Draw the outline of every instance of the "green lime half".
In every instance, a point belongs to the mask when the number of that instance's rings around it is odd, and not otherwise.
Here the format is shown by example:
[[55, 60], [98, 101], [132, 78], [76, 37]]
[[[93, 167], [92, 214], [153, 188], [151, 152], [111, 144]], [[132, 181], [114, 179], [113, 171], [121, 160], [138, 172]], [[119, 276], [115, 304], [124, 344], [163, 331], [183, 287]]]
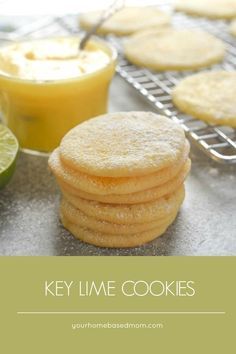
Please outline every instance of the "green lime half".
[[1, 124], [0, 125], [0, 189], [4, 187], [13, 175], [15, 167], [17, 155], [19, 149], [19, 145], [17, 140], [16, 138], [10, 130], [5, 126]]

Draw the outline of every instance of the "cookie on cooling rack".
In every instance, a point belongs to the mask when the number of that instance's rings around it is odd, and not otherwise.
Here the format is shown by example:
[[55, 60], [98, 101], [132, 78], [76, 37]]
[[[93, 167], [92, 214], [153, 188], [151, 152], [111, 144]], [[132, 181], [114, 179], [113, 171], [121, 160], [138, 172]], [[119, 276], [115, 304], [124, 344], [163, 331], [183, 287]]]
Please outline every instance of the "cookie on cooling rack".
[[125, 55], [130, 62], [136, 65], [146, 67], [155, 70], [180, 70], [196, 69], [209, 66], [219, 62], [223, 60], [225, 53], [225, 46], [222, 41], [210, 34], [201, 30], [179, 30], [171, 29], [161, 30], [152, 29], [135, 34], [127, 39], [124, 44], [124, 49]]
[[236, 128], [236, 71], [213, 71], [209, 72], [204, 72], [189, 76], [180, 82], [175, 88], [172, 93], [172, 98], [175, 105], [183, 112], [199, 119], [215, 125], [227, 125]]
[[[98, 33], [103, 34], [114, 34], [120, 36], [124, 36], [129, 35], [135, 32], [140, 31], [152, 27], [158, 28], [162, 28], [170, 25], [171, 21], [171, 17], [166, 13], [154, 7], [148, 7], [126, 7], [122, 9], [116, 13], [110, 18], [98, 29]], [[86, 30], [88, 30], [95, 25], [101, 16], [103, 11], [95, 11], [80, 15], [80, 27]]]
[[176, 10], [182, 11], [192, 15], [202, 16], [215, 19], [228, 19], [236, 17], [236, 0], [176, 0], [175, 5], [174, 5]]

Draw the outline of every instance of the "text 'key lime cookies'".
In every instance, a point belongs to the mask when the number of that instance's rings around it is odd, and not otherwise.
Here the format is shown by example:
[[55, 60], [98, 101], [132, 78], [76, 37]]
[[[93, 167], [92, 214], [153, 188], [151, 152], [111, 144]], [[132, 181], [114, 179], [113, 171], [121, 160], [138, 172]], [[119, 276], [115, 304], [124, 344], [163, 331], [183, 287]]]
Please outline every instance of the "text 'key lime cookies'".
[[[99, 28], [97, 33], [104, 34], [114, 34], [120, 36], [126, 36], [139, 31], [152, 27], [158, 28], [162, 28], [170, 25], [171, 19], [170, 15], [160, 10], [155, 7], [146, 6], [136, 7], [138, 6], [128, 7], [128, 6], [121, 9], [104, 22]], [[103, 11], [95, 11], [82, 14], [79, 19], [80, 23], [80, 27], [86, 30], [86, 31], [90, 29], [98, 22], [102, 15]]]
[[195, 69], [210, 66], [223, 60], [225, 53], [225, 46], [223, 42], [209, 33], [201, 30], [179, 29], [170, 29], [172, 28], [163, 30], [152, 29], [140, 32], [133, 35], [124, 41], [124, 52], [127, 59], [132, 63], [139, 66], [159, 71], [172, 70], [178, 70], [178, 71]]
[[134, 247], [150, 241], [163, 234], [168, 227], [174, 220], [184, 199], [184, 181], [190, 169], [189, 150], [189, 144], [186, 139], [182, 128], [178, 125], [165, 117], [149, 112], [121, 112], [100, 116], [81, 124], [70, 131], [63, 139], [59, 147], [50, 155], [49, 166], [56, 177], [63, 195], [60, 212], [60, 216], [63, 224], [75, 237], [83, 241], [102, 247]]

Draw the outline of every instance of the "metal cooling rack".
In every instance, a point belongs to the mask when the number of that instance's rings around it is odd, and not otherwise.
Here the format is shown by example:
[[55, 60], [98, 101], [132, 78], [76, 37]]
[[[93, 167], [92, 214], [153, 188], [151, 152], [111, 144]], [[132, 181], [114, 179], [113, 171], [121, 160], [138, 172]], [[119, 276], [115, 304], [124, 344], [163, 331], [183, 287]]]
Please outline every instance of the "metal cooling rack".
[[[117, 48], [119, 55], [119, 60], [117, 68], [117, 73], [123, 78], [159, 112], [164, 114], [180, 124], [184, 129], [189, 138], [210, 157], [215, 160], [222, 163], [236, 163], [236, 130], [229, 127], [208, 125], [207, 123], [181, 113], [177, 109], [173, 104], [171, 98], [171, 93], [172, 89], [180, 80], [189, 75], [198, 71], [187, 71], [183, 73], [177, 72], [167, 72], [159, 73], [133, 65], [124, 58], [122, 52], [122, 41], [115, 37], [109, 35], [108, 40]], [[214, 21], [206, 19], [187, 16], [181, 13], [176, 13], [173, 17], [173, 25], [177, 28], [202, 28], [220, 38], [227, 44], [227, 53], [224, 63], [213, 66], [210, 70], [218, 69], [231, 70], [236, 70], [236, 41], [228, 32], [228, 22], [220, 20]], [[67, 17], [60, 20], [66, 28], [71, 31], [75, 31]]]
[[[178, 111], [172, 103], [170, 94], [172, 89], [180, 80], [189, 75], [198, 71], [187, 71], [183, 73], [175, 72], [170, 72], [159, 73], [135, 66], [128, 62], [122, 55], [122, 45], [121, 40], [109, 35], [108, 40], [118, 49], [119, 55], [119, 62], [117, 68], [117, 73], [124, 79], [140, 94], [159, 112], [164, 114], [180, 124], [184, 129], [189, 138], [210, 157], [215, 160], [222, 163], [236, 163], [236, 130], [229, 127], [209, 125], [190, 116], [185, 115]], [[210, 70], [218, 69], [231, 70], [236, 70], [236, 39], [233, 39], [228, 32], [228, 23], [221, 20], [214, 21], [201, 18], [190, 17], [180, 13], [176, 13], [173, 17], [174, 26], [178, 28], [202, 28], [220, 38], [227, 44], [227, 55], [225, 61], [221, 64], [213, 66]], [[0, 39], [11, 40], [15, 40], [25, 36], [36, 38], [46, 36], [75, 34], [79, 33], [77, 16], [67, 16], [63, 17], [49, 17], [45, 18], [41, 21], [34, 21], [8, 34], [0, 32]]]

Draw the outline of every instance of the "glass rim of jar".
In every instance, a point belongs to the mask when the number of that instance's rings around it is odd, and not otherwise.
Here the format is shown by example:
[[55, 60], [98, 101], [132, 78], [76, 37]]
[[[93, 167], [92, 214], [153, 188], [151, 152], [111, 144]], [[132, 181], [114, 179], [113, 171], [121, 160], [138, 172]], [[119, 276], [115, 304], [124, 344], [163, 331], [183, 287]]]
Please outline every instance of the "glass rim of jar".
[[[118, 58], [118, 53], [115, 47], [103, 39], [96, 36], [91, 37], [91, 41], [100, 43], [110, 51], [109, 62], [105, 65], [97, 70], [87, 73], [73, 77], [57, 79], [39, 80], [23, 78], [20, 78], [0, 73], [0, 78], [1, 78], [19, 83], [31, 84], [33, 83], [37, 85], [46, 85], [62, 83], [81, 80], [81, 81], [85, 79], [93, 76], [105, 70], [112, 64], [116, 62]], [[1, 47], [3, 48], [15, 43], [21, 43], [33, 41], [37, 41], [50, 39], [69, 38], [79, 38], [76, 36], [50, 36], [52, 37], [35, 38], [16, 41], [9, 41], [12, 42]]]

